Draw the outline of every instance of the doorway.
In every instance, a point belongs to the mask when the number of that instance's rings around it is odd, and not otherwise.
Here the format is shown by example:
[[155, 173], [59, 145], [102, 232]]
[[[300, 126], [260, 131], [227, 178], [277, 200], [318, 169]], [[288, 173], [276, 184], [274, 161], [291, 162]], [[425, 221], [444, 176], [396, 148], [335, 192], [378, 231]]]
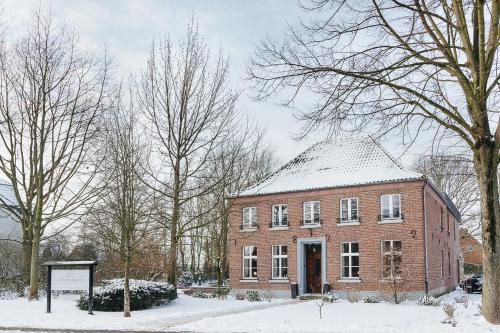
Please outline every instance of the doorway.
[[322, 247], [321, 244], [304, 244], [305, 248], [306, 276], [306, 293], [321, 293], [322, 289], [322, 256], [321, 251]]

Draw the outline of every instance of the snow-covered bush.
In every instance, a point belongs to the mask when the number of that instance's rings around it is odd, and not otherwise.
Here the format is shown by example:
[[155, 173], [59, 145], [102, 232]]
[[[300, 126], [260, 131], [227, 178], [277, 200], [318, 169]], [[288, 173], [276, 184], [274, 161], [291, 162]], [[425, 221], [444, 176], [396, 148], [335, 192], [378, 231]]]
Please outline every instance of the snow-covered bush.
[[[157, 282], [131, 279], [129, 284], [130, 292], [130, 296], [131, 310], [138, 310], [151, 308], [151, 307], [167, 303], [173, 300], [177, 297], [176, 289], [168, 283], [164, 282]], [[98, 311], [123, 311], [123, 279], [112, 279], [104, 282], [104, 286], [94, 288], [93, 306], [93, 310]], [[88, 310], [88, 295], [82, 295], [78, 302], [78, 307], [82, 310]]]
[[375, 296], [368, 296], [363, 299], [364, 303], [380, 303], [381, 301], [379, 297]]
[[191, 287], [194, 281], [194, 277], [191, 271], [182, 271], [179, 275], [177, 279], [177, 284], [179, 288], [186, 288]]
[[463, 296], [459, 296], [455, 297], [455, 302], [457, 303], [461, 303], [466, 308], [468, 308], [469, 300], [468, 296], [466, 295], [461, 295]]
[[425, 294], [418, 299], [417, 302], [418, 305], [427, 306], [439, 306], [441, 302], [440, 300], [428, 294]]
[[213, 295], [216, 297], [220, 299], [226, 299], [229, 294], [230, 291], [229, 288], [222, 287], [218, 287], [214, 290]]
[[454, 304], [446, 303], [444, 303], [443, 306], [443, 310], [445, 313], [447, 318], [441, 322], [450, 324], [454, 327], [455, 327], [457, 322], [456, 321], [454, 317], [455, 312], [456, 308]]
[[323, 298], [325, 302], [333, 303], [335, 301], [339, 298], [338, 295], [330, 291], [323, 295]]
[[0, 300], [14, 299], [19, 297], [21, 296], [17, 291], [9, 289], [0, 288]]
[[262, 301], [261, 297], [257, 291], [255, 290], [248, 290], [246, 294], [246, 296], [247, 300], [251, 302]]
[[192, 296], [198, 298], [213, 298], [215, 297], [213, 293], [207, 293], [202, 290], [198, 289], [199, 290], [195, 290], [193, 294], [192, 292]]
[[351, 303], [357, 303], [359, 300], [359, 293], [357, 290], [349, 288], [346, 288], [346, 296], [347, 300]]
[[234, 296], [236, 300], [244, 300], [245, 298], [245, 294], [243, 292], [237, 291]]

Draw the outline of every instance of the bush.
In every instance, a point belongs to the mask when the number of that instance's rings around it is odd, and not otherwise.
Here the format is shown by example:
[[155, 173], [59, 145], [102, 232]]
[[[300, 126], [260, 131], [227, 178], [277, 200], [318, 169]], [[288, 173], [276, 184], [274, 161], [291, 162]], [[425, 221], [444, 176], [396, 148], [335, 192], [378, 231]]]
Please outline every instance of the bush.
[[[131, 310], [137, 310], [146, 309], [170, 302], [177, 297], [176, 289], [170, 284], [163, 282], [157, 282], [131, 279], [129, 283], [130, 295], [130, 302]], [[98, 311], [123, 311], [123, 279], [106, 280], [103, 286], [94, 288], [93, 306], [93, 310]], [[78, 302], [77, 306], [82, 310], [88, 310], [88, 295], [82, 295]]]
[[192, 288], [188, 288], [190, 289], [184, 289], [183, 292], [185, 295], [192, 296], [194, 294], [195, 290]]
[[237, 291], [235, 295], [235, 299], [238, 300], [244, 300], [245, 298], [245, 294], [239, 291]]
[[262, 300], [258, 292], [254, 290], [249, 290], [248, 292], [247, 290], [246, 296], [247, 300], [251, 302], [260, 301]]
[[441, 322], [451, 324], [454, 328], [456, 325], [456, 321], [454, 317], [455, 312], [456, 308], [455, 306], [456, 305], [444, 303], [446, 304], [443, 304], [443, 310], [445, 313], [447, 318]]
[[351, 303], [357, 303], [359, 300], [359, 292], [353, 289], [347, 288], [346, 291], [346, 296], [347, 300]]
[[323, 295], [323, 300], [326, 302], [333, 303], [335, 301], [339, 298], [338, 295], [330, 291]]
[[375, 296], [368, 296], [366, 297], [365, 297], [363, 301], [365, 302], [363, 303], [380, 303], [381, 301], [379, 297]]
[[183, 289], [192, 286], [192, 285], [194, 281], [194, 277], [191, 271], [182, 271], [179, 275], [177, 279], [177, 283], [178, 287]]
[[417, 302], [418, 305], [427, 306], [439, 306], [440, 304], [440, 300], [430, 295], [426, 294], [425, 294], [418, 299]]
[[214, 290], [213, 294], [215, 298], [216, 297], [220, 299], [226, 299], [229, 294], [230, 291], [229, 288], [222, 287], [218, 287]]

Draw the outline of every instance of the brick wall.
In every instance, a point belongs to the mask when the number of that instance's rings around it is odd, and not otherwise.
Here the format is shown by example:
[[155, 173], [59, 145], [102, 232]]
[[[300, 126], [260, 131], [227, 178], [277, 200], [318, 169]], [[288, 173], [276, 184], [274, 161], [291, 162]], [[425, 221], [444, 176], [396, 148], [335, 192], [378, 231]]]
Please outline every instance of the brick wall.
[[464, 263], [476, 265], [481, 266], [482, 264], [482, 244], [471, 235], [464, 230], [460, 230], [460, 247], [463, 254], [464, 259]]
[[[290, 290], [290, 283], [297, 282], [297, 245], [293, 239], [313, 237], [326, 237], [326, 279], [334, 290], [341, 290], [348, 287], [363, 291], [377, 291], [387, 287], [387, 283], [382, 282], [381, 240], [402, 240], [403, 275], [405, 280], [404, 289], [411, 291], [425, 291], [425, 262], [423, 208], [423, 180], [406, 182], [378, 184], [319, 190], [236, 198], [231, 199], [229, 242], [229, 270], [231, 288], [240, 289], [261, 289]], [[436, 267], [440, 267], [440, 248], [449, 245], [453, 260], [458, 257], [457, 251], [453, 244], [453, 232], [448, 238], [446, 226], [442, 233], [435, 230], [436, 212], [445, 205], [441, 199], [434, 204], [433, 197], [440, 198], [428, 185], [427, 190], [427, 202], [432, 204], [427, 208], [434, 236], [428, 250], [432, 258], [429, 262], [429, 266], [432, 270], [432, 289], [447, 285], [451, 288], [454, 275], [441, 281], [436, 275]], [[341, 242], [358, 242], [360, 250], [360, 283], [349, 283], [341, 280], [340, 246]], [[380, 211], [380, 194], [401, 193], [401, 211], [404, 216], [403, 223], [383, 224], [379, 223], [378, 218]], [[272, 245], [288, 245], [288, 281], [277, 283], [271, 280]], [[250, 282], [242, 281], [242, 246], [257, 246], [258, 264], [258, 280]], [[358, 225], [338, 225], [340, 198], [358, 197], [358, 211], [362, 222]], [[322, 227], [314, 229], [304, 229], [300, 227], [303, 201], [320, 200]], [[270, 230], [272, 204], [288, 204], [288, 230]], [[242, 219], [242, 208], [251, 206], [257, 207], [257, 222], [259, 226], [257, 231], [248, 232], [239, 230]], [[451, 270], [456, 271], [455, 267], [453, 262]]]

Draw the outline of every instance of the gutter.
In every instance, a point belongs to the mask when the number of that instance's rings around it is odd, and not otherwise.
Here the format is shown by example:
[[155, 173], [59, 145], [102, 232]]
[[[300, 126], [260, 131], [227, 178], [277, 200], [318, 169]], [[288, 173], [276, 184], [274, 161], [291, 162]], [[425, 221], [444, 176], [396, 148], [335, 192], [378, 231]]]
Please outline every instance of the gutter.
[[425, 293], [428, 294], [428, 250], [427, 245], [428, 241], [427, 236], [428, 238], [427, 214], [426, 205], [426, 189], [428, 184], [428, 180], [424, 180], [424, 185], [422, 189], [423, 197], [423, 205], [424, 227], [424, 273], [425, 289]]

